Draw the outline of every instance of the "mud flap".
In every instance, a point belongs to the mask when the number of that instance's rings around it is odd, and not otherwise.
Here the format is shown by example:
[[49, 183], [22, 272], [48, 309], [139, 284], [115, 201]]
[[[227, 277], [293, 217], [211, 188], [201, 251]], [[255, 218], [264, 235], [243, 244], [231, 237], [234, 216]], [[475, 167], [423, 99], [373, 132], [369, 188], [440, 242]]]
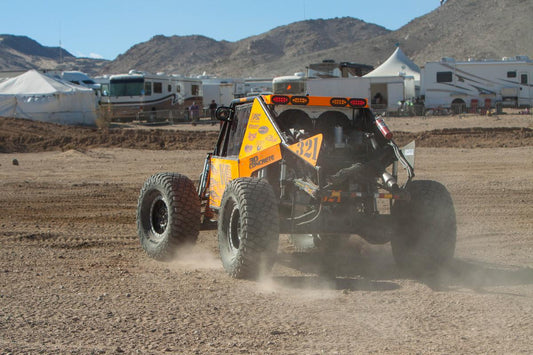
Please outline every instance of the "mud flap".
[[414, 140], [409, 143], [400, 149], [403, 155], [411, 167], [414, 169], [415, 165], [415, 142]]

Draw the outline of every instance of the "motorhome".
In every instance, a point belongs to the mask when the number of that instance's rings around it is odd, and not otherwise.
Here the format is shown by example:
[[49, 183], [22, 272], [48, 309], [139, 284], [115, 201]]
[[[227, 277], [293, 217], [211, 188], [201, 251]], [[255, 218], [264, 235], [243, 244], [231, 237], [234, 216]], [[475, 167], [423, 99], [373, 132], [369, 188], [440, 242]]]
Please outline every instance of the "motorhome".
[[499, 103], [510, 106], [531, 106], [533, 102], [533, 89], [532, 85], [533, 73], [533, 61], [526, 56], [518, 56], [511, 58], [504, 58], [500, 60], [479, 60], [457, 61], [452, 58], [443, 58], [438, 62], [428, 62], [422, 69], [421, 92], [423, 96], [426, 109], [462, 107], [474, 109], [478, 107], [492, 108]]
[[109, 91], [102, 90], [101, 107], [112, 121], [130, 121], [134, 120], [159, 121], [165, 120], [174, 121], [189, 119], [187, 108], [194, 103], [202, 108], [203, 103], [202, 83], [200, 79], [184, 77], [178, 75], [152, 74], [132, 70], [127, 74], [113, 75], [109, 77]]

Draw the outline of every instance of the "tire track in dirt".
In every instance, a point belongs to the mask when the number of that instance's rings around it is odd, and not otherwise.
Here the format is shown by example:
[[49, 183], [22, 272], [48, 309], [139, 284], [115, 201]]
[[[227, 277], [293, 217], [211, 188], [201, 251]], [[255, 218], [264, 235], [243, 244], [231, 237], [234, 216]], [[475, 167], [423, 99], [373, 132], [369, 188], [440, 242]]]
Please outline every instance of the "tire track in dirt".
[[23, 245], [28, 246], [55, 248], [62, 249], [77, 249], [92, 248], [96, 247], [101, 248], [123, 246], [129, 244], [136, 244], [136, 238], [132, 236], [115, 236], [102, 238], [86, 236], [73, 237], [70, 232], [67, 234], [51, 232], [35, 232], [31, 233], [17, 232], [5, 232], [0, 234], [0, 238], [4, 246], [15, 245], [19, 246]]

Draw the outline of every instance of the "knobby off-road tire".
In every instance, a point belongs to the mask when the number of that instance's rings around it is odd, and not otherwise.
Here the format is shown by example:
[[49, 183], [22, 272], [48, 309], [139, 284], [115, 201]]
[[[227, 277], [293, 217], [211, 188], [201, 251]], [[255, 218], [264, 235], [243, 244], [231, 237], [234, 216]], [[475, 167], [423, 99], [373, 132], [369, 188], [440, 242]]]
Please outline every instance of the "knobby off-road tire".
[[411, 195], [410, 201], [397, 201], [393, 206], [391, 213], [395, 218], [396, 232], [391, 241], [393, 255], [397, 264], [401, 267], [418, 274], [435, 271], [453, 258], [456, 241], [456, 216], [452, 199], [446, 188], [438, 182], [426, 180], [413, 181], [406, 186]]
[[249, 178], [239, 178], [230, 182], [227, 186], [222, 199], [219, 218], [218, 229], [219, 250], [224, 268], [228, 274], [235, 278], [257, 279], [263, 273], [270, 273], [276, 258], [279, 239], [279, 214], [277, 200], [269, 183], [265, 179]]
[[137, 214], [137, 227], [142, 247], [149, 256], [155, 259], [164, 261], [172, 258], [177, 247], [187, 244], [194, 244], [198, 237], [200, 225], [200, 202], [193, 183], [188, 177], [177, 173], [160, 173], [152, 176], [143, 184], [138, 201]]

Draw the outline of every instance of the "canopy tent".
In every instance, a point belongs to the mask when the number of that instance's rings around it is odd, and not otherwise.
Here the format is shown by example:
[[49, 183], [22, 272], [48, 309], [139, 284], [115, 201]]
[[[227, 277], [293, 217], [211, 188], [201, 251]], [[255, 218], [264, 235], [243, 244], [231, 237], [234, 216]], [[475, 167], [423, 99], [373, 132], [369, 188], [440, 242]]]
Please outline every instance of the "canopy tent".
[[0, 117], [16, 117], [65, 124], [74, 124], [95, 125], [97, 114], [96, 112], [97, 104], [95, 93], [92, 89], [86, 88], [63, 81], [51, 78], [33, 69], [25, 73], [13, 78], [0, 82]]
[[417, 84], [418, 86], [420, 82], [420, 70], [418, 66], [407, 57], [398, 46], [395, 51], [385, 62], [375, 69], [363, 77], [377, 77], [406, 76], [412, 76]]

